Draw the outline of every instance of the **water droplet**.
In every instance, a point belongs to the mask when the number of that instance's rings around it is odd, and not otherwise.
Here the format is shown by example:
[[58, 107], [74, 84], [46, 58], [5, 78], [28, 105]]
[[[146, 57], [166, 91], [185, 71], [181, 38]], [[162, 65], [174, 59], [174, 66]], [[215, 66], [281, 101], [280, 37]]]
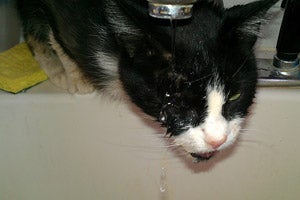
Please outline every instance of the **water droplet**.
[[160, 122], [165, 123], [166, 123], [166, 117], [164, 112], [162, 110], [160, 113], [159, 120]]
[[166, 177], [166, 172], [164, 167], [161, 168], [160, 181], [160, 192], [162, 193], [166, 192], [167, 188]]

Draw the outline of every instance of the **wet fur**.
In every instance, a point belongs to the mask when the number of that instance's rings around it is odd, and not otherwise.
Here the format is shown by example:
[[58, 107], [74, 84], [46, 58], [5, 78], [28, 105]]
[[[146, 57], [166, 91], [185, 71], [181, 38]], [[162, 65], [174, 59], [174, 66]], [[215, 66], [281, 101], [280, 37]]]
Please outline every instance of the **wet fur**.
[[[202, 154], [223, 149], [231, 144], [236, 140], [242, 121], [246, 116], [254, 98], [257, 79], [256, 64], [253, 49], [261, 21], [265, 13], [277, 0], [264, 0], [228, 9], [224, 9], [221, 4], [216, 4], [205, 1], [199, 1], [194, 6], [193, 19], [176, 21], [176, 35], [175, 54], [172, 58], [170, 22], [149, 17], [147, 11], [147, 0], [140, 0], [18, 0], [18, 9], [23, 22], [25, 39], [31, 48], [34, 55], [49, 76], [53, 83], [68, 90], [72, 93], [88, 93], [94, 90], [105, 91], [116, 96], [124, 90], [135, 104], [162, 124], [170, 135], [175, 137], [175, 142], [183, 147], [190, 153]], [[232, 96], [239, 94], [237, 99], [232, 100]]]

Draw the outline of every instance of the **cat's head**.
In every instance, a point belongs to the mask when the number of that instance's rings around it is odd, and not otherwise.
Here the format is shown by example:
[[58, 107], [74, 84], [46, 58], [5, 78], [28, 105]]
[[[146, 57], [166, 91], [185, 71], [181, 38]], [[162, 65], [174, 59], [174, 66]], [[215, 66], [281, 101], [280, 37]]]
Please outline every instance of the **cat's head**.
[[225, 148], [234, 143], [241, 128], [242, 123], [255, 96], [257, 78], [256, 65], [253, 50], [260, 24], [264, 14], [277, 0], [265, 0], [227, 9], [216, 7], [212, 4], [200, 3], [195, 5], [193, 17], [190, 21], [178, 22], [176, 30], [175, 58], [171, 56], [171, 49], [166, 47], [166, 43], [170, 45], [171, 39], [165, 28], [154, 27], [161, 32], [161, 39], [155, 31], [149, 40], [142, 41], [141, 47], [135, 54], [134, 58], [121, 69], [121, 76], [124, 86], [132, 100], [146, 113], [153, 116], [166, 128], [168, 133], [173, 137], [176, 144], [181, 146], [192, 155], [201, 159], [208, 159], [217, 151]]

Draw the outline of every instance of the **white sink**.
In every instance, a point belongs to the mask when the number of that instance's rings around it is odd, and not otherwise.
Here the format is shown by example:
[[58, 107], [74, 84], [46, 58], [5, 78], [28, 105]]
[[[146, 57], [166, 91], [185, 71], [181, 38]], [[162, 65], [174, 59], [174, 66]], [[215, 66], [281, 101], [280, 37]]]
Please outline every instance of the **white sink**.
[[113, 102], [109, 99], [94, 94], [83, 96], [73, 96], [54, 89], [48, 81], [23, 93], [15, 95], [0, 92], [0, 200], [86, 200], [118, 199], [138, 200], [173, 199], [232, 200], [288, 200], [299, 199], [300, 193], [300, 89], [280, 89], [262, 88], [258, 90], [257, 100], [248, 123], [237, 144], [232, 148], [220, 153], [207, 162], [193, 163], [191, 157], [186, 157], [182, 151], [166, 147], [168, 140], [157, 125], [145, 116], [137, 113], [136, 108], [120, 102]]

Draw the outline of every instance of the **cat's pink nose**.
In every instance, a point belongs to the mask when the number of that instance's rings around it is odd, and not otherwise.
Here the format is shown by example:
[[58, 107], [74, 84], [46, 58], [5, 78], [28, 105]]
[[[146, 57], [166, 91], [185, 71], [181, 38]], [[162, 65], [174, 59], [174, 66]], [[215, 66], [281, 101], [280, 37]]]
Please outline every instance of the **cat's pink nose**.
[[206, 135], [205, 140], [205, 141], [208, 145], [214, 149], [216, 149], [226, 142], [227, 138], [227, 136], [225, 135], [216, 137], [208, 135]]

